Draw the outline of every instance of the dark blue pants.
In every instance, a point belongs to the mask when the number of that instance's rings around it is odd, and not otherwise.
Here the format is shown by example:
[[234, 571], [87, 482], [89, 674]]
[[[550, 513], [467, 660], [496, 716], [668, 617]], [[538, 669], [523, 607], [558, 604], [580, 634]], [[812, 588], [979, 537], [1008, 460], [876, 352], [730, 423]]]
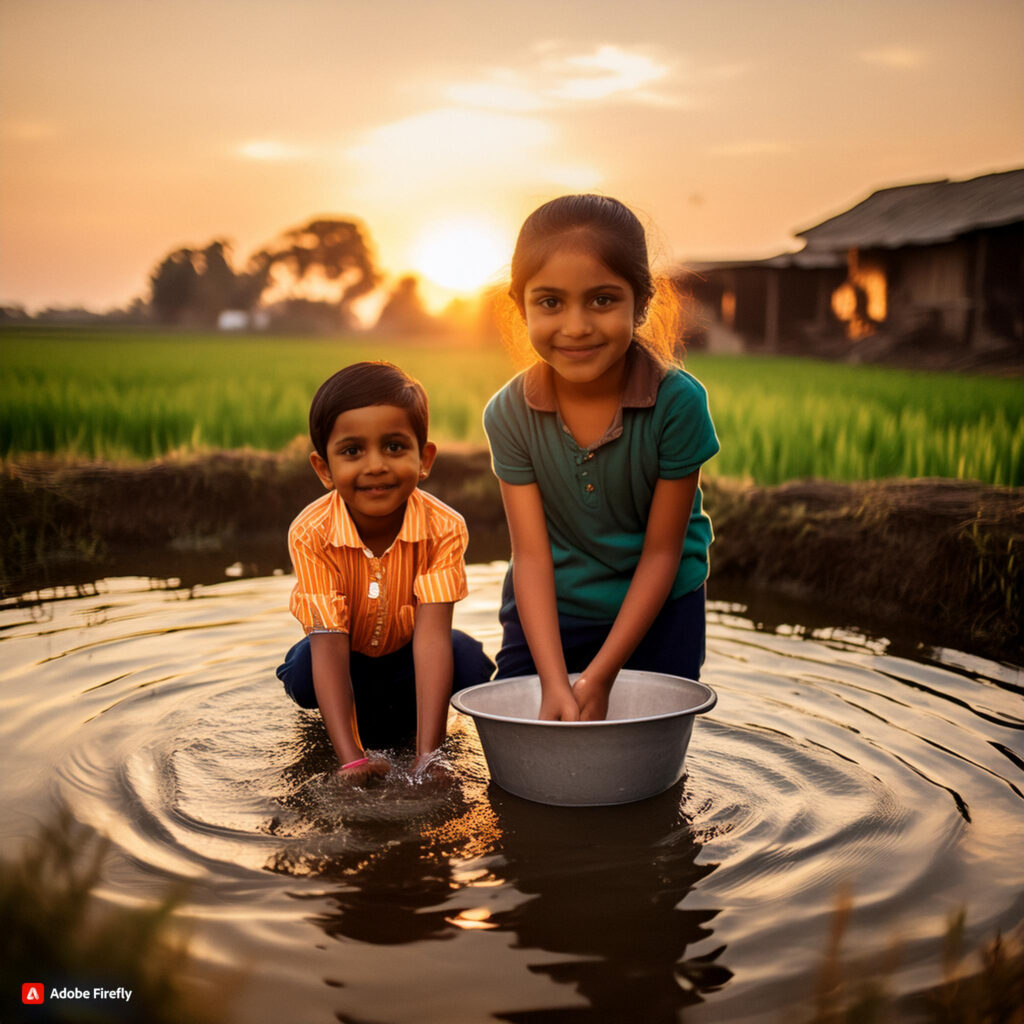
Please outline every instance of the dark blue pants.
[[[670, 674], [697, 680], [705, 654], [705, 588], [702, 584], [697, 590], [665, 603], [649, 630], [626, 663], [625, 668]], [[559, 614], [559, 626], [567, 669], [571, 673], [582, 672], [598, 652], [613, 624]], [[514, 603], [506, 606], [500, 617], [503, 625], [503, 643], [497, 657], [497, 679], [537, 673]]]
[[[349, 666], [360, 737], [369, 748], [383, 748], [406, 742], [416, 734], [416, 694], [412, 641], [396, 651], [377, 657], [351, 651]], [[289, 697], [303, 708], [318, 708], [313, 681], [310, 641], [308, 635], [291, 648], [276, 673]], [[490, 680], [495, 665], [484, 652], [481, 643], [461, 631], [452, 630], [454, 671], [453, 692]]]

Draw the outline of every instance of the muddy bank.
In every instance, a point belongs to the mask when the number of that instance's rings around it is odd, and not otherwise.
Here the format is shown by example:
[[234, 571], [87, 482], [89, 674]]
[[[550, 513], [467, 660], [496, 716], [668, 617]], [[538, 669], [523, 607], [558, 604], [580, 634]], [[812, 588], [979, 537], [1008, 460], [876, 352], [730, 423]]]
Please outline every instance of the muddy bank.
[[1024, 551], [1024, 489], [997, 488], [937, 478], [843, 484], [817, 480], [795, 481], [771, 488], [745, 487], [728, 480], [709, 481], [706, 490], [717, 536], [712, 552], [713, 575], [725, 581], [745, 581], [758, 588], [843, 608], [884, 633], [886, 620], [918, 622], [933, 642], [1021, 661], [1020, 611], [1024, 597], [1021, 568]]
[[[883, 625], [890, 618], [921, 625], [934, 640], [983, 654], [1020, 660], [1021, 557], [1024, 550], [1024, 490], [994, 488], [948, 480], [901, 480], [846, 484], [801, 480], [766, 489], [721, 479], [705, 481], [706, 505], [715, 522], [711, 597], [756, 590], [763, 594], [821, 602], [842, 611], [851, 626], [859, 621]], [[38, 459], [5, 463], [0, 481], [0, 500], [6, 527], [0, 551], [0, 586], [6, 598], [43, 587], [84, 584], [101, 575], [133, 574], [209, 583], [209, 565], [233, 563], [236, 576], [288, 569], [284, 532], [297, 511], [323, 491], [302, 455], [229, 452], [129, 466]], [[471, 528], [470, 561], [507, 558], [508, 547], [499, 494], [485, 449], [447, 450], [440, 455], [426, 487], [461, 511]]]

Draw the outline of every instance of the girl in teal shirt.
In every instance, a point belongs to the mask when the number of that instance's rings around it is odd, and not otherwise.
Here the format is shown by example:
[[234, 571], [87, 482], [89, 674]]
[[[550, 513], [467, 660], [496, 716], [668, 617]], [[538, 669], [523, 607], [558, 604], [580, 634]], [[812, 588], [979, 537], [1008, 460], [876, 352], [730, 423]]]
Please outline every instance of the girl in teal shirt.
[[542, 692], [540, 718], [566, 721], [604, 719], [614, 679], [624, 666], [697, 678], [704, 655], [704, 592], [712, 527], [700, 504], [699, 469], [719, 448], [702, 385], [673, 361], [672, 299], [660, 293], [650, 271], [643, 225], [626, 206], [606, 196], [564, 196], [540, 207], [523, 223], [513, 256], [510, 292], [538, 361], [492, 397], [483, 415], [511, 535], [512, 557], [502, 603], [503, 644], [498, 656], [498, 678], [538, 673]]

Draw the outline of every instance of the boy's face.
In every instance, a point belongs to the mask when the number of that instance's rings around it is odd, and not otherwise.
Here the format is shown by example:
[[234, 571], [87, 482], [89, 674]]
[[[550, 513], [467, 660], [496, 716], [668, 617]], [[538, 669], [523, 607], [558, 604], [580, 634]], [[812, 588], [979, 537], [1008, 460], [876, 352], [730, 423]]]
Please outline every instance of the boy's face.
[[426, 478], [436, 455], [436, 446], [429, 441], [421, 452], [407, 412], [401, 408], [389, 405], [375, 405], [348, 410], [338, 416], [326, 445], [327, 461], [314, 452], [309, 459], [325, 487], [336, 490], [345, 502], [356, 526], [362, 532], [366, 526], [372, 534], [390, 519], [400, 525], [407, 500], [420, 481]]

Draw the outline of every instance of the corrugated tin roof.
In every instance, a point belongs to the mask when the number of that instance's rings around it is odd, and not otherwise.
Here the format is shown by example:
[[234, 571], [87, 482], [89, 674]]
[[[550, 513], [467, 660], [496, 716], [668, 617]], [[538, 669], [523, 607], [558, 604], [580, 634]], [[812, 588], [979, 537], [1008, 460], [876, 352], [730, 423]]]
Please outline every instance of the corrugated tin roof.
[[683, 270], [699, 273], [718, 270], [745, 269], [784, 269], [788, 268], [811, 269], [829, 269], [847, 266], [845, 254], [834, 253], [830, 251], [812, 250], [806, 248], [797, 252], [780, 254], [774, 257], [750, 260], [690, 261], [685, 261], [682, 265]]
[[808, 249], [835, 251], [853, 248], [890, 248], [946, 242], [970, 231], [1024, 221], [1024, 168], [959, 181], [945, 180], [881, 189], [849, 210], [796, 234], [806, 240]]

